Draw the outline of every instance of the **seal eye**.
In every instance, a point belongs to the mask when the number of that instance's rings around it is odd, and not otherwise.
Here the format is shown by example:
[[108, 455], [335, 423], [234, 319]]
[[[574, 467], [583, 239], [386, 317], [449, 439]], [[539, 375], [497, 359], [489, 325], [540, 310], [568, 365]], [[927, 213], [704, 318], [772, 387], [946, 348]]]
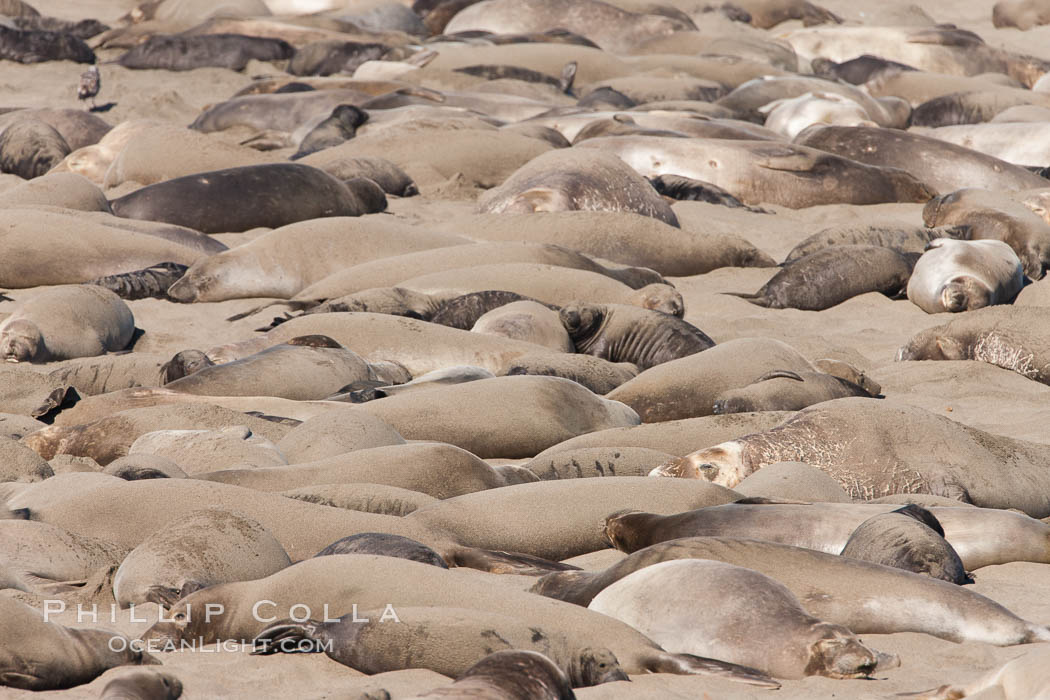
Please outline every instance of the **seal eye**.
[[714, 465], [709, 463], [701, 463], [697, 468], [705, 478], [712, 480], [718, 476], [719, 472], [718, 468]]

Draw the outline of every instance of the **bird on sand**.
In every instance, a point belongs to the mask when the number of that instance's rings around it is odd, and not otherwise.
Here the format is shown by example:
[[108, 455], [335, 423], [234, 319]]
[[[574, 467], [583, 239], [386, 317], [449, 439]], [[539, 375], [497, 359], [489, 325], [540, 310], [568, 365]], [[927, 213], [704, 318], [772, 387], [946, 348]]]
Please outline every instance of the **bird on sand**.
[[77, 92], [78, 99], [83, 100], [91, 98], [92, 102], [92, 108], [95, 108], [95, 98], [99, 91], [101, 86], [101, 79], [99, 69], [97, 65], [92, 65], [90, 69], [81, 74]]

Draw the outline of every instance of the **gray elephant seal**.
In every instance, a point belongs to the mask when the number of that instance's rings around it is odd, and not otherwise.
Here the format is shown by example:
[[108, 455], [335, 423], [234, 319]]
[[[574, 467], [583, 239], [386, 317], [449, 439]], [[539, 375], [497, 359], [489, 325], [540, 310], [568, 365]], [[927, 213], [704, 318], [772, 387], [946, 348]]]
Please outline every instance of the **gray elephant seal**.
[[943, 325], [927, 329], [918, 333], [897, 351], [897, 361], [926, 360], [974, 360], [991, 364], [1017, 373], [1029, 379], [1045, 384], [1050, 384], [1050, 358], [1047, 354], [1046, 324], [1050, 321], [1050, 310], [1043, 307], [1003, 306], [988, 307], [960, 315]]
[[[289, 160], [297, 160], [318, 151], [338, 145], [351, 139], [355, 136], [357, 128], [368, 120], [368, 113], [353, 105], [344, 104], [336, 107], [329, 117], [313, 128], [302, 140], [296, 153], [291, 156]], [[325, 168], [326, 172], [330, 172], [329, 168]]]
[[[602, 571], [572, 571], [547, 574], [532, 588], [532, 592], [579, 605], [587, 605], [605, 588], [636, 571], [664, 561], [687, 558], [719, 561], [755, 570], [785, 585], [813, 617], [846, 627], [856, 634], [877, 634], [901, 632], [919, 632], [956, 642], [973, 641], [1003, 646], [1050, 640], [1050, 631], [1046, 626], [1027, 622], [995, 602], [967, 588], [898, 569], [804, 548], [751, 539], [732, 537], [687, 537], [657, 544], [639, 550]], [[861, 600], [873, 602], [870, 606], [858, 604]]]
[[845, 397], [871, 397], [875, 396], [862, 386], [849, 380], [823, 372], [798, 372], [787, 370], [772, 370], [757, 378], [753, 384], [730, 390], [716, 397], [713, 409], [715, 415], [761, 411], [796, 411], [820, 402]]
[[929, 243], [938, 238], [969, 239], [970, 229], [966, 226], [941, 226], [934, 228], [919, 226], [895, 225], [865, 225], [847, 224], [830, 227], [812, 235], [794, 247], [785, 258], [784, 264], [792, 263], [810, 254], [835, 245], [868, 245], [892, 248], [901, 252], [921, 254]]
[[183, 689], [182, 682], [172, 674], [155, 671], [148, 671], [143, 669], [125, 673], [119, 677], [109, 681], [102, 690], [100, 700], [176, 700], [182, 695]]
[[289, 60], [295, 53], [295, 49], [283, 39], [233, 34], [205, 34], [201, 35], [154, 35], [124, 54], [115, 62], [127, 69], [155, 69], [175, 71], [183, 71], [206, 67], [225, 68], [236, 71], [244, 70], [250, 60], [267, 61]]
[[30, 64], [48, 61], [74, 61], [80, 63], [95, 63], [97, 58], [91, 49], [82, 39], [67, 32], [36, 30], [22, 30], [0, 25], [0, 54], [4, 59], [16, 61], [25, 64]]
[[603, 683], [628, 679], [611, 650], [581, 645], [580, 640], [546, 631], [540, 626], [534, 627], [508, 613], [485, 613], [477, 610], [431, 607], [406, 607], [396, 611], [397, 622], [382, 619], [383, 610], [364, 611], [360, 616], [351, 614], [330, 622], [283, 620], [265, 629], [254, 640], [254, 654], [269, 654], [282, 651], [285, 646], [294, 650], [305, 640], [319, 643], [328, 657], [344, 665], [371, 675], [411, 667], [426, 668], [450, 677], [459, 677], [486, 654], [496, 650], [522, 650], [539, 652], [551, 659], [575, 687], [589, 687]]
[[[275, 163], [238, 167], [181, 177], [147, 186], [110, 202], [114, 213], [122, 217], [172, 223], [206, 233], [237, 232], [259, 227], [277, 228], [299, 221], [324, 217], [352, 216], [383, 211], [386, 207], [386, 198], [379, 186], [369, 180], [357, 179], [344, 183], [318, 169], [301, 164]], [[195, 207], [185, 207], [186, 200], [195, 202]]]
[[413, 696], [412, 700], [453, 700], [457, 698], [492, 696], [505, 700], [572, 700], [576, 697], [568, 678], [552, 661], [540, 653], [532, 651], [507, 650], [494, 652], [479, 661], [453, 683], [419, 695]]
[[51, 288], [35, 294], [17, 306], [15, 311], [0, 324], [0, 357], [9, 362], [27, 362], [38, 363], [99, 355], [124, 349], [131, 342], [135, 328], [135, 321], [130, 309], [115, 293], [101, 287], [86, 285], [70, 285]]
[[[25, 117], [0, 130], [0, 172], [14, 174], [26, 179], [32, 179], [43, 175], [61, 162], [72, 150], [58, 131], [46, 123]], [[0, 35], [0, 46], [2, 46], [2, 35]]]
[[316, 554], [316, 557], [340, 554], [368, 554], [398, 557], [448, 569], [446, 562], [437, 552], [423, 544], [403, 536], [384, 533], [360, 533], [337, 540]]
[[958, 312], [1011, 302], [1024, 285], [1024, 274], [1021, 261], [1009, 245], [999, 240], [964, 241], [948, 239], [936, 239], [929, 244], [927, 250], [916, 263], [907, 287], [908, 299], [928, 313]]
[[670, 206], [647, 181], [614, 155], [569, 149], [562, 149], [547, 152], [533, 159], [513, 173], [503, 184], [479, 196], [477, 213], [524, 213], [562, 211], [599, 211], [632, 212], [652, 217], [677, 228], [678, 220]]
[[[899, 666], [899, 658], [870, 650], [846, 627], [817, 619], [805, 611], [794, 594], [782, 584], [758, 572], [723, 562], [694, 559], [680, 559], [654, 564], [625, 577], [606, 588], [591, 601], [588, 608], [620, 620], [636, 628], [668, 650], [717, 658], [757, 669], [776, 678], [799, 679], [813, 674], [835, 678], [868, 678], [876, 669]], [[740, 634], [740, 621], [745, 614], [752, 622], [746, 634]], [[718, 605], [708, 605], [707, 600], [718, 600]]]
[[699, 329], [675, 316], [634, 306], [613, 304], [604, 305], [570, 304], [561, 309], [559, 316], [577, 351], [616, 363], [632, 363], [643, 371], [659, 364], [707, 350], [715, 345], [714, 341]]
[[900, 294], [906, 287], [914, 262], [898, 251], [880, 246], [836, 245], [825, 248], [792, 262], [779, 272], [759, 290], [753, 294], [730, 293], [756, 305], [771, 308], [794, 308], [802, 310], [818, 311], [829, 308], [860, 294], [878, 291], [891, 297]]
[[[75, 629], [44, 620], [40, 612], [14, 599], [3, 597], [0, 601], [0, 621], [6, 633], [0, 645], [0, 679], [3, 685], [28, 690], [51, 690], [68, 688], [89, 682], [110, 668], [127, 664], [133, 665], [160, 664], [156, 659], [142, 651], [135, 651], [127, 639], [109, 630], [97, 629]], [[123, 640], [123, 644], [113, 643], [114, 639]]]
[[915, 572], [959, 585], [973, 583], [973, 579], [968, 575], [958, 554], [944, 538], [944, 531], [936, 517], [926, 509], [915, 505], [908, 505], [892, 512], [875, 516], [862, 523], [851, 535], [840, 555]]

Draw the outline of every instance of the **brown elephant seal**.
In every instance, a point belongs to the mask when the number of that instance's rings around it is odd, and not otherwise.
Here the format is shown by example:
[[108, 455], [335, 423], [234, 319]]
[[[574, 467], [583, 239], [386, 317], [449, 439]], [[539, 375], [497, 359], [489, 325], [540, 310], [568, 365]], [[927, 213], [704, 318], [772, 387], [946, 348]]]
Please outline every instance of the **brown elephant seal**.
[[717, 396], [712, 410], [715, 415], [764, 411], [797, 411], [820, 402], [845, 397], [874, 397], [867, 389], [851, 381], [823, 372], [797, 372], [785, 370], [771, 370], [746, 387], [735, 388]]
[[167, 383], [166, 388], [180, 392], [201, 395], [232, 396], [276, 396], [296, 400], [321, 400], [337, 392], [342, 387], [353, 382], [375, 379], [375, 375], [368, 364], [355, 353], [330, 340], [324, 346], [299, 344], [293, 339], [287, 343], [272, 346], [256, 354], [228, 363], [203, 367], [188, 375]]
[[481, 317], [493, 310], [514, 302], [535, 300], [513, 292], [498, 290], [488, 290], [457, 296], [443, 302], [428, 320], [433, 323], [463, 330], [470, 330]]
[[584, 210], [597, 211], [632, 212], [652, 217], [673, 226], [678, 226], [678, 220], [670, 206], [645, 179], [613, 155], [604, 153], [578, 152], [574, 148], [545, 152], [520, 168], [501, 185], [483, 194], [478, 200], [477, 213], [523, 213]]
[[30, 482], [46, 479], [54, 475], [53, 468], [30, 449], [13, 438], [3, 437], [0, 440], [0, 480], [5, 481]]
[[137, 437], [128, 449], [128, 455], [143, 454], [163, 456], [175, 460], [186, 473], [193, 476], [232, 464], [242, 465], [246, 468], [264, 468], [287, 465], [287, 460], [270, 439], [254, 434], [244, 425], [235, 424], [216, 430], [200, 429], [158, 430], [148, 432]]
[[418, 188], [409, 175], [400, 167], [387, 159], [371, 156], [349, 157], [334, 159], [323, 159], [304, 156], [303, 164], [317, 167], [343, 181], [358, 177], [369, 178], [377, 184], [388, 194], [404, 197], [419, 195]]
[[1009, 245], [999, 240], [980, 240], [970, 241], [947, 239], [936, 239], [929, 244], [927, 250], [917, 261], [907, 286], [908, 299], [928, 313], [957, 312], [1012, 302], [1024, 284], [1024, 274], [1021, 261]]
[[862, 85], [887, 73], [892, 74], [903, 71], [913, 71], [917, 69], [902, 63], [892, 61], [868, 54], [864, 54], [855, 58], [841, 62], [836, 62], [823, 57], [812, 58], [811, 65], [814, 75], [821, 77], [841, 80], [854, 85]]
[[594, 356], [575, 353], [556, 354], [545, 353], [522, 355], [508, 362], [497, 373], [506, 376], [526, 375], [556, 376], [578, 382], [598, 395], [604, 395], [638, 375], [638, 370], [635, 366], [625, 363], [612, 363]]
[[879, 246], [892, 248], [902, 253], [912, 253], [921, 254], [929, 243], [938, 238], [969, 239], [970, 229], [965, 226], [940, 226], [933, 228], [923, 226], [847, 224], [829, 227], [807, 238], [793, 248], [784, 259], [784, 264], [792, 263], [808, 255], [829, 247], [839, 245], [858, 245]]
[[372, 388], [351, 391], [346, 394], [338, 394], [338, 400], [348, 400], [353, 403], [362, 403], [366, 401], [404, 393], [429, 389], [439, 386], [457, 384], [491, 378], [496, 375], [483, 368], [470, 366], [456, 366], [426, 373], [401, 384], [385, 385], [381, 384]]
[[[172, 223], [206, 233], [239, 232], [258, 227], [278, 228], [295, 222], [322, 217], [355, 216], [382, 211], [386, 208], [386, 198], [379, 186], [367, 179], [355, 179], [345, 183], [316, 168], [296, 163], [274, 163], [232, 168], [176, 178], [145, 187], [110, 202], [114, 213], [122, 217]], [[188, 198], [197, 204], [191, 210], [182, 205]]]
[[109, 630], [97, 629], [75, 629], [45, 620], [38, 611], [16, 600], [0, 597], [0, 620], [8, 634], [4, 640], [0, 678], [5, 686], [29, 690], [64, 689], [89, 682], [109, 669], [117, 666], [159, 664], [155, 658], [132, 645], [128, 639]]
[[712, 415], [716, 398], [727, 390], [750, 385], [772, 367], [790, 371], [812, 371], [814, 365], [784, 342], [765, 338], [743, 338], [724, 342], [704, 351], [653, 367], [609, 392], [608, 397], [631, 406], [639, 415], [644, 423], [649, 423]]
[[114, 575], [113, 582], [114, 597], [121, 607], [151, 602], [170, 607], [178, 600], [198, 589], [226, 582], [262, 578], [291, 565], [290, 559], [282, 546], [267, 529], [250, 518], [220, 509], [207, 509], [195, 512], [153, 533], [126, 556]]
[[870, 165], [904, 170], [933, 190], [931, 195], [955, 190], [965, 187], [982, 187], [995, 190], [1013, 190], [1040, 187], [1039, 177], [1023, 168], [984, 154], [934, 138], [910, 132], [865, 126], [827, 126], [815, 125], [802, 131], [795, 139], [796, 144], [821, 150]]
[[828, 9], [804, 0], [735, 0], [733, 5], [742, 9], [750, 16], [750, 24], [761, 29], [769, 29], [789, 20], [801, 20], [805, 27], [827, 23], [841, 24], [843, 20]]
[[[353, 138], [358, 128], [367, 121], [368, 117], [367, 113], [354, 105], [343, 104], [336, 107], [332, 112], [330, 116], [307, 133], [300, 142], [298, 150], [291, 156], [289, 160], [297, 160], [318, 151], [338, 145]], [[324, 169], [331, 174], [331, 169]], [[388, 191], [384, 186], [383, 190]]]
[[131, 672], [123, 673], [118, 677], [108, 681], [102, 690], [101, 700], [176, 700], [182, 695], [183, 687], [182, 682], [172, 674], [155, 671], [138, 670]]
[[652, 136], [626, 136], [589, 139], [572, 149], [601, 149], [616, 155], [645, 177], [674, 174], [709, 182], [727, 191], [747, 205], [774, 204], [796, 209], [833, 203], [870, 204], [893, 202], [924, 202], [936, 194], [913, 175], [900, 169], [874, 166], [804, 145], [767, 141], [692, 138], [687, 139]]
[[443, 686], [422, 694], [412, 696], [412, 700], [451, 700], [456, 698], [493, 696], [506, 700], [571, 700], [576, 697], [572, 690], [572, 685], [562, 670], [541, 653], [532, 651], [505, 650], [491, 653], [479, 661], [449, 686]]
[[510, 303], [487, 312], [479, 318], [470, 331], [533, 343], [560, 352], [574, 352], [574, 346], [569, 334], [561, 322], [558, 313], [550, 309], [547, 305], [532, 301], [524, 300]]
[[135, 331], [135, 320], [129, 307], [114, 293], [101, 287], [86, 285], [69, 285], [49, 289], [33, 294], [18, 306], [0, 325], [0, 357], [9, 362], [25, 362], [38, 363], [99, 355], [125, 349], [131, 341]]
[[138, 453], [116, 459], [107, 466], [104, 473], [127, 480], [133, 480], [159, 478], [187, 478], [187, 474], [172, 460], [164, 456]]
[[34, 584], [42, 584], [41, 589], [46, 590], [46, 584], [55, 583], [85, 581], [100, 570], [118, 566], [129, 550], [124, 547], [92, 537], [74, 534], [54, 525], [26, 519], [0, 519], [0, 556], [6, 569], [13, 569], [29, 573]]
[[975, 188], [965, 188], [931, 199], [923, 209], [923, 219], [927, 226], [956, 225], [969, 227], [969, 240], [1000, 240], [1008, 244], [1021, 260], [1025, 274], [1034, 280], [1041, 279], [1050, 263], [1050, 225], [1039, 215], [1026, 206], [989, 191]]
[[944, 536], [944, 531], [936, 517], [926, 509], [915, 505], [907, 505], [890, 513], [875, 516], [862, 523], [851, 535], [840, 555], [914, 572], [959, 585], [973, 583], [973, 579], [966, 571], [958, 554]]
[[315, 556], [324, 556], [340, 554], [367, 554], [398, 557], [442, 568], [449, 568], [444, 559], [435, 551], [426, 545], [402, 536], [383, 533], [361, 533], [340, 539], [321, 550]]
[[27, 180], [42, 176], [64, 159], [72, 150], [58, 131], [46, 123], [28, 119], [22, 119], [4, 127], [0, 134], [0, 172], [15, 174]]
[[171, 262], [163, 262], [145, 269], [101, 277], [87, 282], [110, 290], [122, 299], [131, 300], [150, 298], [168, 299], [167, 292], [168, 288], [182, 277], [189, 266]]
[[654, 449], [635, 447], [618, 448], [592, 447], [565, 451], [538, 456], [522, 466], [537, 475], [540, 479], [547, 480], [626, 476], [644, 476], [656, 465], [666, 461], [666, 453]]
[[215, 366], [215, 363], [211, 361], [203, 351], [192, 349], [178, 352], [160, 368], [160, 384], [166, 384], [191, 375], [205, 368]]
[[[776, 678], [797, 679], [814, 674], [837, 678], [867, 678], [878, 669], [899, 666], [899, 658], [870, 650], [846, 627], [817, 619], [805, 611], [796, 596], [782, 584], [758, 572], [723, 562], [695, 559], [680, 559], [654, 564], [620, 579], [597, 594], [587, 607], [625, 622], [660, 643], [665, 649], [711, 657], [754, 668]], [[742, 617], [762, 619], [761, 628], [751, 627], [748, 634], [738, 634]], [[716, 607], [702, 604], [708, 598], [720, 601]]]
[[[330, 622], [282, 620], [264, 630], [255, 638], [253, 654], [270, 654], [288, 649], [295, 650], [304, 642], [314, 642], [330, 658], [346, 666], [370, 674], [408, 668], [426, 668], [450, 677], [459, 677], [481, 658], [493, 651], [532, 651], [544, 654], [556, 665], [575, 688], [628, 679], [612, 652], [603, 648], [581, 647], [579, 640], [529, 626], [509, 613], [485, 613], [468, 609], [425, 607], [406, 607], [396, 612], [397, 622], [383, 621], [382, 609], [347, 615]], [[376, 652], [380, 650], [397, 650], [390, 655]]]
[[[695, 452], [658, 468], [649, 476], [673, 476], [704, 479], [731, 488], [764, 465], [795, 459], [820, 468], [838, 480], [853, 498], [868, 499], [898, 493], [925, 493], [944, 496], [983, 507], [1016, 509], [1034, 517], [1050, 517], [1050, 500], [1037, 485], [1046, 480], [1050, 457], [1040, 445], [977, 430], [924, 410], [891, 402], [856, 398], [842, 398], [808, 407], [770, 431], [749, 435]], [[1008, 464], [1018, 479], [1004, 484], [996, 475], [1003, 464]], [[941, 439], [937, 462], [929, 462], [928, 444], [931, 439]]]
[[243, 71], [250, 60], [267, 61], [277, 61], [289, 59], [295, 54], [295, 49], [284, 40], [270, 37], [229, 34], [207, 34], [203, 35], [155, 35], [117, 58], [115, 62], [127, 69], [154, 69], [174, 71], [184, 71], [207, 67], [224, 68], [235, 71]]
[[308, 486], [281, 492], [283, 496], [310, 503], [327, 506], [383, 515], [403, 516], [438, 500], [428, 495], [407, 489], [392, 486], [372, 484], [323, 484], [316, 486]]
[[906, 288], [914, 263], [908, 256], [893, 249], [880, 246], [846, 245], [833, 245], [814, 252], [787, 265], [759, 290], [752, 294], [731, 293], [756, 305], [771, 308], [794, 308], [802, 310], [818, 311], [832, 307], [860, 294], [879, 292], [891, 297], [900, 294]]
[[988, 363], [1017, 373], [1029, 379], [1045, 384], [1050, 384], [1050, 359], [1044, 355], [1045, 343], [1042, 338], [1042, 331], [1050, 310], [1035, 306], [994, 306], [962, 314], [945, 324], [921, 331], [897, 351], [897, 361], [924, 360], [972, 360]]
[[656, 191], [663, 196], [680, 201], [698, 201], [716, 204], [733, 208], [743, 208], [760, 214], [762, 210], [749, 207], [725, 190], [712, 184], [677, 175], [664, 174], [653, 178], [648, 178]]
[[1024, 31], [1050, 23], [1050, 6], [1043, 0], [1001, 0], [992, 7], [992, 23], [996, 28], [1011, 27]]
[[[492, 614], [504, 615], [513, 610], [512, 624], [540, 628], [546, 638], [559, 634], [572, 641], [574, 648], [599, 647], [611, 650], [626, 673], [662, 672], [715, 676], [768, 686], [774, 685], [763, 673], [718, 661], [685, 654], [670, 654], [636, 630], [614, 619], [587, 610], [505, 586], [492, 586], [490, 574], [463, 570], [447, 570], [398, 558], [355, 554], [311, 558], [261, 580], [218, 585], [191, 594], [175, 605], [166, 621], [156, 623], [142, 637], [163, 645], [186, 639], [198, 639], [204, 644], [227, 639], [250, 641], [277, 619], [301, 615], [302, 605], [321, 613], [327, 603], [327, 617], [351, 614], [352, 597], [358, 611], [419, 608], [468, 609], [467, 622], [472, 614], [491, 619]], [[207, 604], [223, 604], [224, 613], [207, 620], [197, 612]], [[399, 624], [380, 625], [376, 616], [377, 633], [396, 632]], [[456, 650], [456, 645], [442, 645], [445, 652]], [[255, 608], [257, 600], [273, 602]]]
[[845, 626], [856, 634], [880, 634], [902, 632], [918, 632], [957, 642], [970, 641], [1006, 646], [1047, 640], [1050, 632], [1046, 626], [1025, 621], [994, 601], [970, 589], [903, 570], [798, 547], [739, 537], [687, 537], [657, 544], [638, 550], [604, 570], [591, 572], [577, 571], [556, 572], [543, 576], [531, 591], [578, 605], [588, 605], [602, 590], [632, 573], [661, 562], [678, 559], [698, 559], [719, 561], [754, 570], [784, 584], [815, 618]]
[[559, 317], [577, 352], [591, 355], [615, 363], [632, 363], [643, 371], [659, 364], [707, 350], [715, 345], [714, 341], [699, 329], [675, 316], [633, 306], [612, 304], [600, 305], [575, 303], [562, 307]]

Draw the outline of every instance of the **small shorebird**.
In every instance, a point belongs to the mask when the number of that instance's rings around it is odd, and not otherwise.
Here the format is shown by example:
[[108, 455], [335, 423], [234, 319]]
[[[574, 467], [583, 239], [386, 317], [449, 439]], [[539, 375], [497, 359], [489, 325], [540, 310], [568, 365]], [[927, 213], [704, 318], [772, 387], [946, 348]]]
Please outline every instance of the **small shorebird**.
[[99, 91], [101, 86], [100, 72], [97, 65], [93, 65], [90, 69], [81, 74], [77, 92], [78, 99], [83, 100], [90, 98], [92, 101], [92, 108], [96, 107], [95, 98]]

